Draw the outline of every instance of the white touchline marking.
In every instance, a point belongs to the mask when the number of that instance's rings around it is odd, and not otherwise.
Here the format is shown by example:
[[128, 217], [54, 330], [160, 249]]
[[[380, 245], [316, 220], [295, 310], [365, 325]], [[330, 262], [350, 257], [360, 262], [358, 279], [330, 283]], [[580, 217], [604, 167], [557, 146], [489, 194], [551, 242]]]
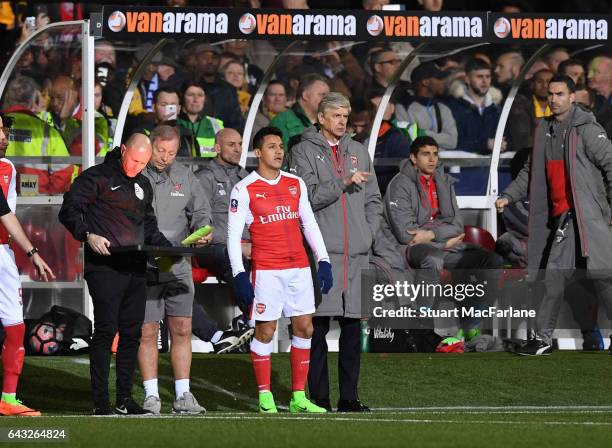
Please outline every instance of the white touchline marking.
[[467, 420], [463, 419], [457, 420], [442, 419], [438, 420], [432, 419], [410, 419], [388, 418], [367, 418], [347, 417], [336, 417], [326, 418], [322, 416], [270, 416], [248, 415], [221, 416], [217, 415], [187, 416], [183, 415], [179, 416], [166, 415], [156, 416], [94, 416], [72, 415], [61, 416], [56, 415], [54, 416], [32, 417], [33, 418], [80, 418], [87, 417], [98, 418], [131, 419], [176, 419], [183, 420], [188, 419], [213, 420], [315, 420], [319, 423], [324, 422], [374, 422], [405, 423], [426, 424], [495, 425], [561, 425], [584, 426], [612, 426], [612, 422], [595, 422], [589, 421], [583, 422], [561, 421], [507, 421], [485, 420]]
[[[258, 409], [258, 401], [255, 396], [251, 396], [237, 392], [233, 392], [215, 384], [207, 381], [201, 378], [190, 378], [191, 385], [195, 385], [213, 392], [216, 392], [231, 397], [232, 399], [241, 401], [246, 403], [255, 409]], [[172, 377], [166, 376], [161, 376], [158, 378], [171, 384], [175, 381]], [[288, 410], [287, 406], [280, 405], [276, 404], [278, 409]]]
[[83, 365], [88, 365], [90, 364], [90, 360], [87, 358], [75, 358], [71, 360], [73, 363]]
[[493, 411], [497, 410], [502, 411], [525, 410], [541, 411], [554, 410], [568, 411], [575, 410], [599, 410], [612, 411], [612, 405], [553, 405], [547, 406], [538, 405], [494, 406], [437, 406], [415, 407], [388, 407], [374, 408], [375, 411], [380, 412], [398, 411], [399, 412], [407, 412], [438, 411], [468, 411], [472, 410], [479, 411]]
[[[528, 415], [564, 413], [579, 414], [607, 414], [612, 413], [612, 410], [558, 410], [552, 409], [554, 410], [529, 411], [531, 410], [512, 410], [504, 411], [500, 410], [482, 411], [461, 411], [461, 415], [470, 414], [474, 415], [483, 414], [497, 414], [501, 415], [508, 414], [524, 414]], [[388, 412], [380, 413], [375, 410], [373, 414], [396, 415], [417, 414], [421, 413], [424, 414], [433, 414], [435, 415], [452, 414], [452, 411], [446, 411], [428, 410], [414, 411]]]

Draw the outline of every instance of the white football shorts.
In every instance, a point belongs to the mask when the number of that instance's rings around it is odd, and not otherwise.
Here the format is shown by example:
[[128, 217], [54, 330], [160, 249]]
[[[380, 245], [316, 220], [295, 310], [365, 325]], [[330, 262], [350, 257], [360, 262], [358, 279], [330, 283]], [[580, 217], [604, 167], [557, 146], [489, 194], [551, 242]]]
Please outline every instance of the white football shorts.
[[294, 268], [279, 270], [257, 270], [252, 272], [252, 280], [254, 288], [255, 296], [251, 313], [251, 319], [258, 321], [271, 321], [278, 320], [281, 316], [290, 317], [313, 314], [315, 309], [313, 282], [310, 267]]
[[6, 244], [0, 244], [0, 318], [4, 326], [23, 322], [23, 311], [21, 285], [19, 274], [15, 261], [15, 257], [11, 248]]

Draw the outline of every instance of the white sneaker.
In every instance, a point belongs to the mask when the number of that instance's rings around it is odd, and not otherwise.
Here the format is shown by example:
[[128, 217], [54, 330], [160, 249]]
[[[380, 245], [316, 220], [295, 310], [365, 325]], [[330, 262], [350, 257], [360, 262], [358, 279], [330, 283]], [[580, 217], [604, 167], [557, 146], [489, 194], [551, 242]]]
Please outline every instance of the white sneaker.
[[206, 410], [204, 407], [200, 406], [194, 396], [191, 392], [185, 392], [182, 396], [176, 399], [173, 403], [173, 408], [172, 412], [176, 414], [205, 414]]
[[152, 413], [152, 414], [159, 415], [161, 410], [161, 399], [155, 396], [151, 395], [145, 398], [143, 405], [143, 409], [144, 409]]

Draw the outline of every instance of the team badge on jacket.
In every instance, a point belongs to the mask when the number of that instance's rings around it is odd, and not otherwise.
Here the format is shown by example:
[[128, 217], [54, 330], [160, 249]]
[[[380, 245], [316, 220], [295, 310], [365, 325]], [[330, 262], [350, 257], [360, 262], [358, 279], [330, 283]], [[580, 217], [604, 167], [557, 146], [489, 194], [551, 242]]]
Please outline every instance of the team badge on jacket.
[[170, 192], [170, 195], [174, 197], [182, 197], [186, 196], [181, 192], [182, 184], [178, 183], [174, 185], [173, 189], [174, 190]]
[[223, 184], [218, 182], [217, 184], [218, 188], [218, 195], [221, 196], [227, 195], [226, 194], [226, 190], [225, 192], [224, 186]]
[[142, 188], [136, 183], [134, 185], [135, 190], [135, 194], [136, 196], [139, 200], [143, 200], [144, 198], [144, 192]]
[[230, 208], [231, 212], [235, 213], [237, 212], [238, 204], [238, 200], [236, 199], [232, 199], [230, 203]]

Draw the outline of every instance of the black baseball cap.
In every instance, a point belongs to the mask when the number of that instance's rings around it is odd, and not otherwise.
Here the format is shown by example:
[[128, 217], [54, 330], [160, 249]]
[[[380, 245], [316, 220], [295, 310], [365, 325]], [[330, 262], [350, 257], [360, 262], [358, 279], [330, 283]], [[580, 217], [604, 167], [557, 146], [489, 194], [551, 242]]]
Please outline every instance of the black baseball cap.
[[442, 70], [433, 62], [426, 62], [428, 63], [423, 63], [418, 66], [412, 71], [411, 76], [412, 83], [415, 84], [429, 78], [444, 79], [449, 74]]

